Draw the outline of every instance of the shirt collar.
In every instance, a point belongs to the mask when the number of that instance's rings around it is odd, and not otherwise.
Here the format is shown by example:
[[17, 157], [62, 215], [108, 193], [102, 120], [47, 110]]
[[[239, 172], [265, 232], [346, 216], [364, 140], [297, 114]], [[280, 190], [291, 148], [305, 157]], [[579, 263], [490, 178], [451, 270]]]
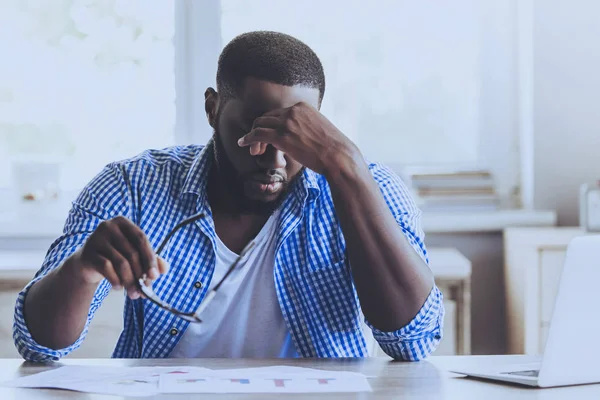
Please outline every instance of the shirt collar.
[[320, 192], [320, 188], [318, 182], [320, 175], [309, 169], [305, 168], [300, 180], [297, 190], [298, 194], [304, 195], [309, 202], [314, 200], [319, 197]]
[[[207, 187], [208, 179], [213, 160], [213, 139], [211, 139], [206, 146], [203, 147], [194, 160], [185, 178], [180, 195], [191, 194], [198, 196], [198, 200], [197, 204], [206, 207], [208, 206], [207, 197]], [[300, 201], [306, 200], [312, 201], [319, 197], [320, 191], [318, 180], [320, 175], [309, 169], [305, 168], [301, 176], [298, 180], [296, 187], [293, 191]]]
[[213, 159], [213, 155], [212, 138], [207, 145], [203, 147], [195, 158], [190, 167], [184, 181], [180, 195], [180, 197], [186, 194], [196, 195], [198, 198], [198, 204], [203, 206], [207, 205], [207, 186], [209, 174]]

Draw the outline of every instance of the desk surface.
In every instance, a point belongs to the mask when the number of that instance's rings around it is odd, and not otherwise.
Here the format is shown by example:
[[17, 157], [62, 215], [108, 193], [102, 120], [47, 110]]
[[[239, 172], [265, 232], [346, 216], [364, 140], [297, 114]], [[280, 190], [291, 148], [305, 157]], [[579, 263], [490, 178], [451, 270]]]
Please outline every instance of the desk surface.
[[[298, 394], [290, 395], [295, 398], [368, 399], [478, 399], [492, 400], [497, 399], [600, 399], [600, 384], [544, 389], [525, 388], [513, 385], [487, 382], [469, 379], [445, 371], [458, 366], [493, 365], [514, 362], [531, 362], [534, 358], [526, 356], [441, 356], [430, 358], [426, 361], [415, 363], [394, 362], [384, 358], [350, 359], [333, 360], [329, 359], [245, 360], [223, 359], [199, 359], [123, 360], [108, 359], [104, 360], [63, 360], [59, 365], [149, 366], [187, 365], [200, 366], [216, 369], [225, 368], [255, 367], [270, 365], [289, 365], [336, 370], [343, 370], [361, 372], [368, 376], [373, 392], [369, 393], [343, 394], [316, 394], [310, 395]], [[113, 396], [92, 395], [59, 390], [31, 389], [16, 389], [0, 387], [0, 398], [4, 400], [55, 399], [83, 399], [90, 400], [118, 398]], [[35, 365], [12, 359], [2, 359], [0, 363], [0, 381], [31, 374], [52, 368], [52, 365]], [[249, 399], [280, 398], [281, 394], [225, 395], [212, 395], [194, 395], [194, 398], [245, 398]], [[151, 399], [166, 399], [189, 398], [189, 395], [171, 395], [152, 396]]]

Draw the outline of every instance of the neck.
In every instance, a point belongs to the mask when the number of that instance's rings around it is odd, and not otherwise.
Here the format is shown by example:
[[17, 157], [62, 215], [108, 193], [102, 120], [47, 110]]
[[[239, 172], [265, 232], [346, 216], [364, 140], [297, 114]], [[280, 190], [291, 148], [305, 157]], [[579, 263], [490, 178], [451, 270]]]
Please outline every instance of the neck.
[[224, 181], [219, 172], [214, 162], [209, 174], [209, 176], [207, 188], [208, 200], [212, 210], [220, 213], [224, 213], [234, 215], [242, 215], [238, 202], [234, 199], [232, 194], [223, 183]]

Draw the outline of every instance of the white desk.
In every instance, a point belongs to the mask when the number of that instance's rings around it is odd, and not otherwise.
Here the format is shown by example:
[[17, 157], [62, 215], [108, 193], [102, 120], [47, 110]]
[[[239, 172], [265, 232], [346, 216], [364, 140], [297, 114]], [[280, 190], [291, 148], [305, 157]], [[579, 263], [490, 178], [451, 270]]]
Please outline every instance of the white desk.
[[[467, 365], [484, 365], [514, 362], [530, 362], [532, 357], [520, 356], [455, 356], [453, 357], [432, 357], [426, 361], [416, 363], [391, 361], [381, 358], [353, 359], [294, 359], [278, 360], [216, 359], [201, 359], [121, 360], [117, 359], [91, 360], [64, 360], [65, 365], [145, 366], [181, 366], [186, 365], [207, 367], [212, 369], [254, 367], [273, 365], [288, 365], [315, 368], [361, 372], [368, 376], [373, 392], [368, 393], [310, 394], [294, 394], [292, 398], [361, 399], [430, 399], [494, 400], [517, 399], [557, 400], [572, 399], [583, 400], [600, 398], [600, 385], [591, 385], [543, 389], [527, 388], [512, 385], [487, 382], [469, 379], [447, 372], [451, 368]], [[17, 389], [0, 387], [0, 398], [4, 400], [84, 399], [89, 400], [119, 398], [58, 390], [42, 389]], [[20, 360], [3, 358], [0, 362], [0, 381], [11, 379], [49, 369], [53, 365], [39, 365], [25, 364]], [[220, 396], [195, 394], [197, 395], [159, 395], [149, 399], [221, 398], [234, 399], [280, 399], [282, 394], [229, 394]]]

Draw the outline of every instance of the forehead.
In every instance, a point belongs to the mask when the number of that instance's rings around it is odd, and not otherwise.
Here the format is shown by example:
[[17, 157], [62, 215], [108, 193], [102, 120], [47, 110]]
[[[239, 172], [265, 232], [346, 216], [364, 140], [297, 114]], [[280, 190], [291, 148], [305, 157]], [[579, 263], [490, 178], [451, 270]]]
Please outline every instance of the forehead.
[[309, 104], [316, 108], [319, 106], [319, 89], [302, 86], [287, 86], [253, 78], [247, 78], [243, 90], [238, 98], [234, 98], [227, 102], [227, 107], [229, 111], [246, 119], [253, 119], [271, 110], [290, 107], [300, 102], [304, 102]]

